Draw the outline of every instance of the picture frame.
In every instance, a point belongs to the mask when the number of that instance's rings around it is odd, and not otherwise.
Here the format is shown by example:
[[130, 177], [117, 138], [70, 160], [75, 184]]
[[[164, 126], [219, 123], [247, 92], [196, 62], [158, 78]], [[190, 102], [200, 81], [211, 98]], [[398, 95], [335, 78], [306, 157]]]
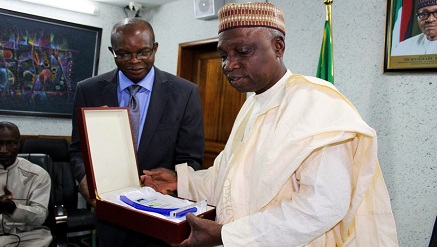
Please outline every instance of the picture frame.
[[72, 118], [74, 96], [76, 85], [79, 81], [97, 75], [102, 32], [102, 28], [94, 27], [47, 18], [8, 10], [0, 9], [0, 58], [0, 114], [9, 115], [39, 116], [46, 117]]
[[385, 42], [384, 65], [384, 72], [417, 72], [422, 71], [437, 72], [437, 54], [426, 54], [418, 50], [412, 41], [420, 39], [422, 40], [426, 39], [426, 35], [421, 32], [419, 25], [419, 20], [417, 16], [417, 0], [387, 0], [387, 7], [386, 32]]

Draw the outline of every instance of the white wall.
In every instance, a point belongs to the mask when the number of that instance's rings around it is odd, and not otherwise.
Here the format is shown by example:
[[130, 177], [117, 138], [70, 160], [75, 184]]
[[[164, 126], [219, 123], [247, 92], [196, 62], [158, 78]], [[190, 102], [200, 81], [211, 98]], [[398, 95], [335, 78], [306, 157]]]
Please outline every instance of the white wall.
[[[379, 138], [379, 159], [390, 194], [401, 247], [420, 246], [428, 246], [437, 211], [437, 93], [437, 73], [383, 73], [383, 68], [386, 10], [386, 1], [378, 0], [358, 1], [336, 0], [333, 6], [333, 19], [335, 70], [335, 84], [355, 105], [365, 120], [377, 131]], [[287, 28], [285, 63], [293, 72], [308, 75], [315, 75], [319, 55], [325, 16], [325, 7], [322, 0], [316, 1], [294, 0], [270, 0], [285, 11]], [[180, 0], [153, 10], [148, 18], [154, 27], [157, 40], [160, 44], [155, 63], [159, 68], [176, 74], [178, 43], [193, 41], [217, 37], [217, 19], [205, 21], [194, 19], [193, 0]], [[99, 72], [104, 72], [113, 68], [113, 61], [105, 49], [109, 42], [108, 32], [117, 19], [124, 17], [124, 12], [119, 9], [101, 5], [100, 16], [93, 17], [85, 15], [54, 11], [47, 8], [30, 6], [16, 1], [0, 0], [0, 8], [12, 9], [88, 25], [104, 27], [104, 32]], [[66, 120], [0, 116], [0, 118], [16, 122], [25, 134], [39, 134], [70, 135], [70, 122]]]

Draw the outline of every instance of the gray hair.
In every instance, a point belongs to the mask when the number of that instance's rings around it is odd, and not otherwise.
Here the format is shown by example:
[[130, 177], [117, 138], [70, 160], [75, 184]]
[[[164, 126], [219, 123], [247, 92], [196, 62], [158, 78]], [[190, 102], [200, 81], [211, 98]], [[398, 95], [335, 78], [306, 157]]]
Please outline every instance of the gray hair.
[[110, 40], [111, 42], [111, 46], [115, 46], [117, 34], [121, 32], [121, 30], [127, 27], [140, 27], [145, 26], [151, 32], [152, 36], [152, 41], [154, 44], [155, 40], [155, 36], [153, 28], [150, 23], [140, 18], [136, 17], [133, 17], [129, 18], [125, 18], [120, 21], [114, 25], [111, 32], [111, 36]]

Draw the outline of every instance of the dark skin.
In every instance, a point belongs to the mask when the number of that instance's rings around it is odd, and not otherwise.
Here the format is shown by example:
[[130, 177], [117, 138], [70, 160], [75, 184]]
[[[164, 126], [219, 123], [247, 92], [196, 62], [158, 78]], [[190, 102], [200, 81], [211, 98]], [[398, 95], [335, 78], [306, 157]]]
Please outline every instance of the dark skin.
[[[283, 36], [275, 34], [270, 28], [236, 28], [225, 31], [219, 34], [218, 49], [219, 54], [222, 59], [222, 69], [230, 84], [238, 91], [242, 93], [253, 92], [260, 94], [266, 91], [278, 82], [286, 72], [287, 70], [283, 62], [283, 57], [285, 49], [285, 44]], [[188, 238], [181, 243], [173, 246], [183, 247], [200, 246], [204, 247], [222, 245], [221, 230], [223, 225], [210, 220], [199, 218], [192, 214], [188, 214], [186, 218], [191, 227], [191, 232]], [[166, 194], [177, 189], [177, 172], [162, 168], [158, 168], [150, 171], [143, 171], [144, 175], [140, 177], [143, 185], [151, 187], [160, 192]]]
[[[419, 27], [421, 31], [425, 34], [428, 40], [432, 41], [436, 41], [437, 39], [437, 18], [435, 17], [431, 14], [426, 20], [422, 20], [418, 18]], [[437, 5], [433, 5], [431, 6], [427, 6], [419, 9], [417, 13], [422, 13], [426, 12], [429, 13], [437, 11]]]
[[13, 196], [12, 192], [10, 192], [6, 185], [3, 188], [5, 194], [1, 196], [0, 197], [0, 213], [2, 214], [4, 213], [11, 214], [15, 211], [16, 207], [15, 203], [13, 201]]
[[137, 54], [143, 51], [151, 52], [151, 56], [143, 59], [139, 59], [135, 56], [126, 61], [121, 59], [115, 58], [115, 62], [119, 70], [121, 70], [125, 76], [135, 83], [137, 83], [145, 77], [154, 65], [155, 55], [158, 49], [158, 43], [154, 41], [154, 36], [150, 28], [144, 22], [138, 21], [134, 17], [119, 24], [117, 24], [113, 30], [111, 37], [111, 43], [112, 47], [109, 47], [110, 52], [118, 55], [127, 54]]
[[[134, 83], [137, 83], [147, 76], [154, 64], [155, 59], [155, 55], [158, 49], [158, 44], [155, 40], [151, 27], [146, 24], [143, 20], [136, 18], [126, 18], [114, 26], [111, 35], [111, 47], [108, 47], [109, 51], [114, 55], [132, 54], [132, 58], [129, 60], [125, 60], [117, 58], [113, 58], [119, 70], [129, 79]], [[96, 202], [90, 199], [86, 177], [84, 177], [80, 183], [79, 190], [87, 201], [94, 207]], [[151, 55], [146, 58], [138, 58], [138, 53], [145, 52]]]
[[282, 37], [273, 37], [269, 28], [257, 27], [259, 28], [237, 28], [226, 31], [219, 34], [218, 49], [219, 54], [222, 59], [222, 71], [232, 86], [241, 93], [254, 92], [259, 95], [272, 87], [286, 72], [286, 68], [282, 60], [285, 49], [285, 43]]
[[[20, 134], [18, 129], [15, 125], [10, 127], [4, 127], [0, 128], [0, 163], [5, 169], [14, 163], [17, 157], [19, 151], [20, 145], [19, 143], [20, 139]], [[6, 185], [3, 186], [4, 195], [0, 196], [0, 213], [4, 213], [11, 214], [15, 211], [16, 207], [15, 203], [13, 201], [13, 196], [12, 192], [8, 189]]]

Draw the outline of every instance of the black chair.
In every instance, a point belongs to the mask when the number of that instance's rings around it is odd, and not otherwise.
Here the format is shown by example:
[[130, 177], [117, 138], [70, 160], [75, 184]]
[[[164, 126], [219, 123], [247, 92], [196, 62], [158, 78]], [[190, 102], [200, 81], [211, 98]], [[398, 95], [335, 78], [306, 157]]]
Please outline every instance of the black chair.
[[432, 232], [431, 237], [429, 244], [429, 247], [436, 247], [437, 245], [437, 216], [436, 218]]
[[[86, 231], [93, 231], [93, 245], [96, 241], [94, 232], [95, 228], [95, 215], [88, 204], [86, 208], [78, 208], [78, 203], [79, 195], [73, 171], [69, 161], [68, 147], [68, 143], [65, 139], [45, 138], [33, 138], [21, 140], [21, 144], [20, 153], [41, 153], [49, 155], [53, 160], [53, 170], [52, 183], [54, 186], [54, 197], [53, 197], [56, 213], [62, 213], [62, 217], [58, 217], [58, 221], [66, 221], [66, 233], [76, 233]], [[59, 237], [63, 237], [65, 234], [59, 234]]]

